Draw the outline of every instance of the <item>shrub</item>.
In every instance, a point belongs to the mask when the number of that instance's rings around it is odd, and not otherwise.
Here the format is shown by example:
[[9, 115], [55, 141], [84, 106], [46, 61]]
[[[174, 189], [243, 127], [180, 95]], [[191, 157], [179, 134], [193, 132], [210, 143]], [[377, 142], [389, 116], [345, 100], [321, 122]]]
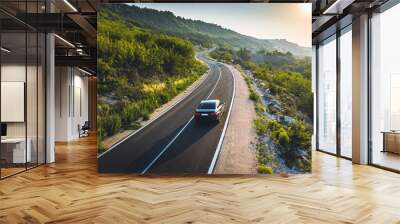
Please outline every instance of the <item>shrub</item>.
[[269, 111], [270, 113], [275, 115], [278, 114], [279, 111], [277, 111], [279, 110], [272, 106], [269, 106]]
[[290, 140], [290, 139], [287, 132], [284, 128], [280, 128], [278, 134], [278, 136], [279, 144], [283, 146], [287, 146], [289, 144]]
[[160, 103], [162, 104], [167, 103], [170, 99], [171, 98], [167, 92], [163, 92], [165, 93], [160, 94], [159, 99], [160, 99]]
[[258, 173], [265, 174], [272, 174], [273, 172], [273, 171], [272, 167], [264, 165], [259, 165], [257, 168]]
[[110, 136], [116, 133], [121, 127], [121, 119], [118, 114], [113, 114], [109, 115], [105, 115], [100, 118], [102, 119], [99, 119], [99, 127], [101, 130], [101, 135], [106, 136]]
[[311, 146], [311, 141], [312, 131], [311, 127], [307, 127], [305, 123], [297, 119], [294, 123], [290, 124], [288, 131], [288, 134], [291, 139], [293, 139], [294, 145], [295, 147], [299, 147], [305, 149], [309, 149]]
[[260, 100], [260, 96], [253, 90], [250, 90], [250, 94], [249, 98], [252, 100], [256, 102]]
[[256, 145], [257, 159], [258, 163], [261, 164], [269, 164], [274, 162], [273, 156], [269, 150], [268, 145], [262, 142], [258, 142]]
[[255, 108], [256, 112], [261, 113], [262, 113], [266, 112], [266, 108], [264, 104], [260, 101], [256, 103]]
[[142, 113], [142, 116], [143, 120], [146, 120], [144, 121], [149, 120], [150, 117], [149, 112], [145, 111]]
[[103, 142], [102, 141], [98, 141], [97, 143], [98, 153], [101, 153], [107, 150], [107, 148]]
[[283, 126], [280, 123], [275, 120], [268, 120], [267, 127], [268, 125], [268, 130], [271, 130], [269, 131], [274, 132], [280, 129]]
[[132, 102], [124, 107], [122, 110], [122, 126], [125, 127], [130, 127], [140, 116], [140, 109], [138, 105], [136, 103]]
[[267, 128], [268, 130], [267, 124], [265, 118], [264, 118], [261, 116], [257, 116], [255, 120], [254, 121], [254, 126], [258, 134], [266, 134], [267, 132]]

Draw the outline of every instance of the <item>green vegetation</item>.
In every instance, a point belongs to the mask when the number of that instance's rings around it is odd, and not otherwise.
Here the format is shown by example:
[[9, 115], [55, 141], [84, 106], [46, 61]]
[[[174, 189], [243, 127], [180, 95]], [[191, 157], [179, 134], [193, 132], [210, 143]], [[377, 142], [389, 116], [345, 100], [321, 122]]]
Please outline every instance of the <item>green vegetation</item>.
[[268, 128], [267, 123], [267, 119], [263, 116], [257, 116], [255, 120], [254, 121], [254, 126], [256, 130], [256, 132], [260, 135], [261, 135], [267, 132]]
[[170, 100], [185, 89], [202, 75], [207, 69], [206, 65], [195, 59], [195, 52], [193, 46], [189, 41], [172, 36], [151, 31], [139, 26], [135, 22], [121, 18], [119, 14], [112, 12], [106, 7], [101, 7], [98, 18], [98, 84], [98, 121], [99, 153], [107, 149], [101, 140], [124, 130], [129, 130], [137, 128], [141, 120], [148, 120], [151, 113], [156, 109]]
[[228, 63], [232, 62], [233, 58], [234, 51], [232, 49], [228, 48], [218, 48], [218, 50], [213, 51], [209, 53], [210, 57], [213, 58], [218, 58], [218, 60], [224, 62]]
[[[267, 135], [276, 145], [280, 146], [280, 154], [285, 160], [286, 164], [290, 167], [296, 167], [303, 171], [311, 171], [311, 139], [312, 131], [311, 127], [306, 125], [303, 121], [298, 120], [286, 126], [275, 120], [267, 119], [263, 116], [258, 115], [254, 121], [254, 125], [257, 132], [260, 136]], [[258, 146], [257, 149], [259, 163], [264, 164], [267, 162], [271, 162], [271, 160], [265, 160], [266, 155], [268, 155], [268, 150], [264, 147]]]
[[249, 98], [252, 100], [256, 102], [259, 101], [260, 97], [258, 94], [253, 91], [251, 91], [250, 94]]
[[[254, 89], [252, 85], [252, 82], [248, 76], [243, 75], [245, 81], [247, 85], [250, 92], [249, 98], [255, 102], [255, 110], [259, 113], [267, 112], [266, 111], [266, 109], [261, 99], [261, 97]], [[236, 68], [239, 70], [241, 70], [241, 68], [239, 67]], [[244, 73], [242, 72], [241, 72], [242, 74]]]
[[291, 52], [284, 53], [276, 50], [272, 51], [261, 50], [257, 52], [252, 56], [253, 61], [257, 63], [264, 63], [274, 68], [284, 71], [295, 72], [299, 73], [307, 79], [311, 79], [311, 61], [310, 57], [298, 57], [294, 56]]
[[[222, 48], [214, 51], [210, 56], [218, 60], [224, 60], [225, 57], [231, 58], [235, 63], [240, 64], [243, 69], [251, 71], [257, 79], [261, 80], [265, 88], [269, 89], [271, 92], [282, 104], [283, 109], [281, 114], [293, 117], [300, 117], [300, 119], [308, 119], [312, 117], [313, 111], [313, 95], [311, 91], [311, 60], [309, 57], [299, 58], [295, 57], [290, 53], [281, 53], [276, 51], [270, 52], [261, 51], [263, 54], [269, 56], [263, 59], [266, 61], [259, 62], [255, 59], [262, 53], [252, 53], [246, 49], [242, 49], [235, 51]], [[220, 59], [221, 55], [225, 55], [229, 52], [231, 56], [225, 56]], [[271, 108], [272, 112], [276, 113], [275, 109]]]
[[256, 145], [257, 155], [256, 153], [258, 163], [261, 165], [266, 165], [271, 166], [274, 164], [275, 160], [273, 155], [269, 148], [266, 146], [268, 145], [261, 142], [258, 142]]
[[264, 165], [259, 165], [257, 168], [258, 173], [265, 174], [272, 174], [273, 172], [273, 171], [272, 167]]
[[[265, 89], [269, 90], [270, 98], [277, 99], [280, 104], [280, 107], [269, 106], [266, 108], [261, 96], [253, 86], [253, 81], [242, 71], [242, 73], [250, 92], [250, 99], [255, 102], [255, 108], [257, 115], [254, 121], [254, 127], [257, 133], [260, 137], [267, 136], [279, 149], [279, 156], [284, 159], [286, 165], [290, 168], [294, 168], [301, 171], [311, 171], [311, 144], [312, 128], [311, 119], [313, 111], [313, 96], [311, 90], [311, 76], [310, 72], [311, 64], [309, 57], [301, 58], [296, 58], [290, 53], [283, 53], [275, 51], [271, 52], [261, 51], [253, 53], [246, 49], [241, 49], [237, 51], [230, 49], [222, 48], [214, 51], [210, 56], [218, 60], [224, 60], [229, 57], [233, 62], [238, 64], [236, 67], [240, 70], [245, 69], [251, 71], [259, 84]], [[260, 166], [269, 166], [272, 170], [275, 162], [273, 154], [265, 142], [259, 141], [256, 146], [257, 154], [257, 159]], [[265, 112], [278, 117], [286, 116], [292, 118], [292, 122], [284, 122], [277, 119], [269, 119]], [[262, 55], [263, 60], [259, 60], [260, 55]]]
[[176, 36], [190, 41], [195, 45], [201, 45], [202, 47], [209, 48], [215, 45], [238, 50], [241, 48], [246, 48], [255, 52], [261, 49], [265, 49], [271, 51], [275, 50], [288, 51], [292, 52], [293, 54], [302, 56], [311, 54], [310, 48], [301, 47], [296, 44], [287, 41], [283, 39], [257, 39], [249, 36], [243, 35], [215, 24], [208, 23], [198, 20], [187, 19], [177, 16], [170, 12], [166, 11], [159, 11], [147, 8], [140, 8], [136, 6], [130, 6], [122, 4], [111, 4], [109, 5], [102, 6], [102, 8], [106, 7], [111, 12], [144, 28], [153, 30], [157, 32]]

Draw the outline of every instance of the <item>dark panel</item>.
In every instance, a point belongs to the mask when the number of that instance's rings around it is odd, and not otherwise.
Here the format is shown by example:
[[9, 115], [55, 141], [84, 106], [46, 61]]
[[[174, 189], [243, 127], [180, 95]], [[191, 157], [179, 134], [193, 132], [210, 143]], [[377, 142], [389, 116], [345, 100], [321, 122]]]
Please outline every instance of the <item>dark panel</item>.
[[55, 65], [58, 66], [68, 66], [87, 67], [95, 72], [96, 70], [97, 64], [97, 60], [95, 57], [85, 56], [55, 56]]
[[22, 21], [43, 32], [50, 32], [73, 31], [78, 31], [82, 28], [77, 24], [70, 18], [69, 19], [68, 14], [54, 13], [45, 13], [41, 14], [33, 13], [26, 13], [28, 14], [22, 13], [24, 14], [17, 14], [16, 17]]
[[313, 40], [312, 42], [314, 45], [319, 43], [333, 35], [336, 34], [337, 30], [340, 30], [346, 27], [352, 23], [353, 16], [352, 15], [348, 15], [343, 18], [335, 23], [334, 23], [327, 28], [322, 31], [322, 32], [315, 35], [315, 37], [313, 33]]

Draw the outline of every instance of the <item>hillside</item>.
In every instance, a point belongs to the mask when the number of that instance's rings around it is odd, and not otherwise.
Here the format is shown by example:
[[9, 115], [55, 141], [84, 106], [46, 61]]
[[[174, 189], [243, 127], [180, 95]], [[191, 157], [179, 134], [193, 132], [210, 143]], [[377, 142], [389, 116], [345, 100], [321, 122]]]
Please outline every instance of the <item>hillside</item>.
[[106, 147], [101, 143], [104, 139], [122, 132], [138, 128], [140, 121], [147, 120], [153, 111], [170, 100], [184, 90], [201, 76], [207, 70], [207, 66], [195, 59], [195, 53], [192, 43], [183, 39], [146, 30], [136, 26], [137, 24], [109, 14], [100, 9], [98, 19], [98, 33], [97, 37], [98, 49], [98, 118], [98, 126], [99, 152], [105, 151]]
[[193, 43], [201, 45], [204, 47], [210, 47], [215, 43], [221, 47], [227, 47], [235, 49], [246, 48], [253, 51], [263, 50], [271, 51], [275, 50], [283, 52], [287, 52], [288, 51], [297, 56], [311, 56], [311, 48], [302, 47], [296, 44], [280, 39], [259, 39], [241, 34], [214, 24], [204, 22], [197, 20], [186, 19], [181, 17], [176, 16], [170, 12], [132, 6], [120, 4], [116, 4], [107, 6], [108, 14], [120, 17], [135, 23], [143, 28], [146, 28], [188, 39]]
[[256, 145], [258, 166], [258, 172], [265, 173], [273, 172], [277, 173], [282, 172], [297, 173], [310, 171], [312, 126], [313, 108], [313, 94], [311, 90], [311, 57], [297, 58], [290, 53], [284, 53], [276, 51], [269, 52], [265, 51], [251, 52], [245, 49], [241, 49], [237, 51], [229, 48], [218, 48], [209, 54], [213, 59], [228, 63], [232, 63], [242, 70], [250, 91], [250, 99], [255, 100], [255, 110], [257, 114], [254, 124], [258, 137]]

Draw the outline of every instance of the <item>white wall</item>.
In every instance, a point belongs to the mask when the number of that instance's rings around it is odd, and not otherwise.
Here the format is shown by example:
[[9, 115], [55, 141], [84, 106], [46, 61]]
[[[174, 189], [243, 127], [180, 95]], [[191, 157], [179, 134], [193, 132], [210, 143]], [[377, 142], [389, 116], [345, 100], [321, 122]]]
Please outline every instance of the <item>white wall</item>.
[[[32, 162], [44, 163], [45, 156], [44, 155], [45, 146], [44, 137], [45, 132], [44, 128], [45, 124], [44, 115], [44, 86], [42, 68], [41, 66], [31, 65], [25, 66], [25, 64], [11, 63], [4, 63], [1, 67], [1, 82], [24, 82], [26, 85], [26, 108], [25, 104], [19, 109], [21, 113], [26, 113], [26, 120], [19, 122], [5, 122], [7, 125], [7, 138], [24, 138], [26, 135], [29, 140], [30, 146], [32, 152]], [[14, 112], [6, 110], [12, 110], [12, 108], [2, 107], [1, 110], [10, 113]], [[20, 94], [24, 94], [24, 90], [20, 90]], [[35, 160], [39, 158], [39, 162]], [[7, 96], [2, 95], [2, 98]]]
[[[14, 64], [5, 64], [1, 66], [1, 81], [12, 81], [25, 82], [25, 77], [26, 71], [25, 63], [24, 65]], [[7, 137], [25, 137], [25, 122], [10, 122], [12, 123], [7, 123]], [[1, 108], [2, 110], [6, 110], [8, 108]]]
[[[79, 125], [83, 125], [85, 121], [88, 121], [88, 104], [89, 106], [88, 99], [88, 79], [86, 76], [82, 76], [83, 74], [76, 70], [75, 69], [74, 82], [73, 81], [74, 89], [74, 93], [73, 91], [74, 96], [72, 96], [74, 100], [73, 104], [75, 108], [72, 108], [72, 114], [71, 127], [72, 125], [71, 135], [75, 137], [79, 137], [78, 126]], [[77, 71], [79, 72], [79, 75], [75, 75]]]
[[[36, 111], [37, 104], [36, 91], [36, 84], [37, 80], [35, 80], [36, 74], [36, 66], [30, 66], [26, 67], [25, 64], [3, 64], [1, 67], [1, 81], [6, 82], [22, 82], [26, 83], [25, 77], [26, 75], [26, 71], [28, 71], [28, 76], [27, 99], [27, 109], [28, 129], [32, 128], [36, 132], [36, 122], [37, 118]], [[25, 137], [25, 122], [7, 122], [8, 125], [7, 130], [9, 137]], [[2, 110], [7, 110], [7, 108], [2, 108]], [[42, 103], [38, 106], [41, 107]], [[29, 132], [28, 135], [29, 138]]]
[[72, 67], [56, 67], [55, 98], [55, 125], [56, 129], [55, 136], [55, 141], [68, 141], [79, 138], [78, 125], [83, 125], [85, 121], [88, 121], [88, 78], [81, 72], [77, 69]]
[[69, 71], [68, 67], [56, 67], [55, 70], [55, 114], [54, 112], [55, 118], [55, 141], [64, 141], [68, 140], [69, 126], [68, 122], [69, 112], [69, 103], [68, 105], [69, 98], [68, 94], [69, 90], [68, 90], [70, 82]]

